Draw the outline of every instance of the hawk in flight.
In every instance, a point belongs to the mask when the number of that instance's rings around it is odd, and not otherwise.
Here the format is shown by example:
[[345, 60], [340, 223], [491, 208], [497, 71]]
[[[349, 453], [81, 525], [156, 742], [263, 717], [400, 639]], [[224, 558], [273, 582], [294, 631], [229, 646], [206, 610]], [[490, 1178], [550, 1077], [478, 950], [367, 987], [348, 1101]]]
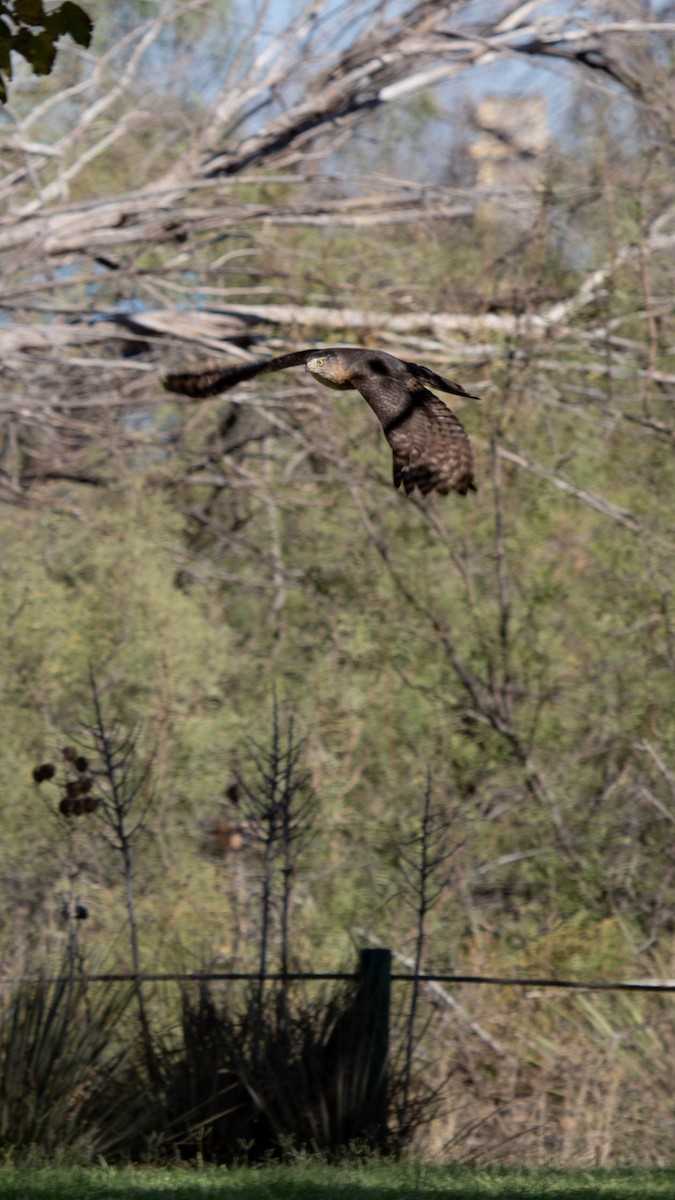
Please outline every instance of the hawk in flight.
[[465, 430], [456, 415], [427, 388], [477, 400], [459, 384], [445, 379], [426, 367], [399, 359], [383, 351], [354, 348], [305, 349], [304, 350], [249, 364], [191, 374], [169, 374], [163, 381], [167, 390], [197, 398], [202, 398], [218, 394], [241, 382], [263, 374], [303, 365], [321, 384], [339, 390], [357, 390], [378, 417], [393, 453], [393, 483], [410, 494], [416, 486], [423, 495], [435, 490], [444, 495], [454, 491], [462, 495], [475, 488], [473, 451]]

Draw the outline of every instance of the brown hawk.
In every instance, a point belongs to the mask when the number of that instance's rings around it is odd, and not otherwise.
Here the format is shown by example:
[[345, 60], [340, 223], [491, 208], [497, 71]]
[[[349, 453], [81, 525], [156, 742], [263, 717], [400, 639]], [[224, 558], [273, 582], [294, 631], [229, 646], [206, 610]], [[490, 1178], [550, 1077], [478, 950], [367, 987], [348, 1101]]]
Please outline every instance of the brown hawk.
[[198, 398], [216, 395], [243, 381], [252, 379], [259, 375], [301, 365], [323, 384], [334, 389], [359, 391], [379, 419], [393, 453], [393, 483], [410, 494], [416, 486], [423, 495], [435, 490], [442, 494], [454, 491], [462, 495], [475, 488], [473, 450], [463, 426], [451, 410], [424, 385], [455, 395], [477, 400], [459, 384], [445, 379], [426, 367], [399, 359], [383, 351], [342, 347], [327, 349], [308, 349], [253, 363], [191, 374], [170, 374], [163, 380], [166, 390]]

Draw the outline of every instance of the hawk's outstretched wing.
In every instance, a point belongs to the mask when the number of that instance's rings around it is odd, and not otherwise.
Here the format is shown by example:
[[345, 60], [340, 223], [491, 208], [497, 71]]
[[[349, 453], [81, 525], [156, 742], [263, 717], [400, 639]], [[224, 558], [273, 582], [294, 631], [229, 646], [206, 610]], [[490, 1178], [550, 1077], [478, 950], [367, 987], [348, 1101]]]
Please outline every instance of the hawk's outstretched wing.
[[254, 378], [259, 375], [306, 364], [309, 358], [321, 352], [311, 349], [296, 352], [270, 359], [226, 368], [220, 368], [194, 373], [172, 373], [164, 377], [163, 384], [167, 390], [195, 398], [204, 398], [222, 393], [237, 384]]

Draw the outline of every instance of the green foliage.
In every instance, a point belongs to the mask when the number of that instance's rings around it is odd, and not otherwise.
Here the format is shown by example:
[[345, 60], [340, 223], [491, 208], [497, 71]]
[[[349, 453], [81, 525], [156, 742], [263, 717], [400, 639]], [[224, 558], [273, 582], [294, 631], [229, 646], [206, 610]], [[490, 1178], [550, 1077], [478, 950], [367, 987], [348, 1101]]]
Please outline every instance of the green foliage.
[[12, 79], [11, 52], [19, 53], [28, 63], [35, 75], [48, 75], [51, 71], [56, 57], [58, 40], [65, 35], [69, 36], [79, 45], [87, 48], [91, 40], [94, 25], [85, 10], [71, 0], [66, 0], [55, 9], [45, 11], [41, 0], [1, 0], [0, 5], [0, 103], [7, 100], [6, 79]]

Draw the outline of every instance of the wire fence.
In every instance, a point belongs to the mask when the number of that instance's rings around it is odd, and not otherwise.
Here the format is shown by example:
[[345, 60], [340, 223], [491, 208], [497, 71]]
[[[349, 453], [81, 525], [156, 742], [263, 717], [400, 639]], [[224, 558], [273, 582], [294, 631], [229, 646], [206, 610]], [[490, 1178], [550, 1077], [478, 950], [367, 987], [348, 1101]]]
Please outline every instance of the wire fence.
[[[212, 982], [221, 981], [244, 982], [275, 982], [286, 983], [303, 981], [312, 982], [332, 981], [339, 982], [355, 981], [359, 978], [358, 972], [273, 972], [262, 975], [258, 972], [153, 972], [136, 974], [131, 972], [89, 973], [75, 972], [69, 975], [21, 975], [0, 977], [0, 984], [36, 983], [67, 983], [75, 977], [81, 982], [126, 982], [139, 983], [162, 982]], [[675, 981], [621, 981], [575, 980], [544, 977], [490, 976], [471, 974], [435, 974], [404, 972], [391, 972], [389, 978], [392, 983], [410, 983], [465, 984], [527, 988], [593, 991], [675, 993]]]

